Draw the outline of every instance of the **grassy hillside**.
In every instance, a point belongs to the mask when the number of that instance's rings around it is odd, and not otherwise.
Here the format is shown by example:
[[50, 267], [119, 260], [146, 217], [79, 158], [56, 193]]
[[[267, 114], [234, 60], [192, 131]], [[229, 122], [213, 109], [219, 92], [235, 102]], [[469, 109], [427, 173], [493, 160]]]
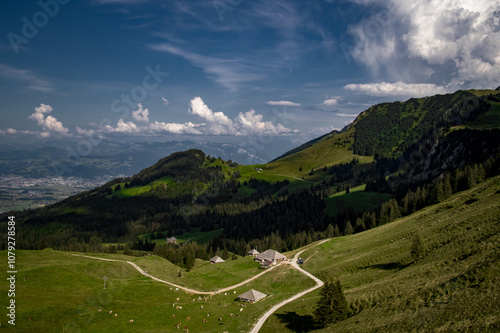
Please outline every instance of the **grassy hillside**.
[[[354, 141], [354, 130], [352, 129], [343, 133], [330, 135], [325, 137], [308, 148], [268, 164], [264, 170], [274, 174], [282, 174], [290, 176], [308, 178], [308, 174], [312, 169], [316, 170], [325, 166], [330, 166], [351, 161], [355, 156], [359, 158], [361, 163], [371, 163], [373, 159], [367, 156], [359, 156], [354, 154], [352, 148]], [[299, 170], [301, 167], [302, 171]]]
[[[50, 250], [42, 251], [17, 251], [18, 277], [16, 288], [16, 332], [179, 332], [173, 325], [181, 321], [181, 329], [187, 325], [191, 332], [210, 332], [246, 330], [263, 311], [276, 303], [313, 284], [311, 280], [290, 267], [280, 267], [267, 273], [264, 277], [236, 289], [227, 295], [219, 294], [205, 300], [197, 295], [191, 295], [140, 275], [132, 266], [125, 263], [108, 262], [73, 256], [67, 253]], [[252, 288], [270, 295], [256, 304], [247, 304], [236, 300], [236, 296]], [[2, 293], [0, 300], [1, 304], [8, 304], [7, 293]], [[106, 274], [107, 278], [107, 288], [103, 290], [103, 278]], [[6, 251], [1, 251], [0, 256], [6, 263]], [[208, 280], [202, 273], [198, 281]], [[2, 319], [3, 330], [8, 324]], [[172, 307], [174, 303], [183, 309]], [[217, 319], [222, 318], [222, 326]], [[231, 313], [240, 315], [230, 317]]]
[[[354, 315], [342, 323], [317, 332], [418, 332], [422, 331], [445, 332], [481, 332], [498, 331], [500, 327], [500, 231], [500, 177], [495, 177], [467, 191], [459, 193], [448, 200], [386, 225], [358, 234], [333, 239], [304, 253], [305, 269], [316, 275], [326, 271], [340, 279]], [[261, 332], [286, 332], [297, 331], [306, 332], [311, 330], [311, 315], [318, 297], [318, 292], [288, 305], [275, 314]], [[410, 245], [416, 231], [422, 236], [426, 252], [424, 259], [416, 263], [411, 260]]]

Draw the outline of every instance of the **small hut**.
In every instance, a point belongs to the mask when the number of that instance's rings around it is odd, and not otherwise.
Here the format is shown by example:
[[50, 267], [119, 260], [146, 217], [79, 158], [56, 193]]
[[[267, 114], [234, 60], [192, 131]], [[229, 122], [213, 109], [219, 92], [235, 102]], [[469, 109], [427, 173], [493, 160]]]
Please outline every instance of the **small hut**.
[[214, 256], [214, 257], [210, 259], [210, 262], [214, 264], [220, 263], [224, 263], [226, 261], [224, 260], [220, 257], [218, 256]]
[[266, 294], [260, 292], [253, 289], [250, 290], [238, 296], [238, 299], [242, 300], [247, 302], [254, 303], [267, 296]]
[[177, 238], [175, 237], [167, 237], [166, 239], [166, 243], [173, 244], [177, 244]]
[[248, 252], [248, 254], [254, 257], [260, 254], [256, 249], [252, 249], [252, 250]]

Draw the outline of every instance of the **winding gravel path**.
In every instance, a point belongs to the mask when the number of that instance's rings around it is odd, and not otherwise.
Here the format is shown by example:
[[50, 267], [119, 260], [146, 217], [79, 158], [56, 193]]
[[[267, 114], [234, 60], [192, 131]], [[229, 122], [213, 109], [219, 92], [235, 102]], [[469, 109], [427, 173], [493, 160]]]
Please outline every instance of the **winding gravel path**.
[[[312, 279], [316, 282], [316, 286], [313, 287], [297, 294], [275, 305], [262, 315], [254, 325], [249, 333], [256, 333], [260, 330], [267, 319], [276, 311], [283, 306], [303, 296], [308, 293], [313, 291], [323, 286], [324, 282], [319, 279], [310, 273], [304, 270], [297, 264], [297, 260], [302, 252], [303, 252], [311, 248], [309, 248], [302, 250], [295, 255], [291, 264], [295, 268], [304, 274]], [[331, 239], [326, 239], [313, 246], [317, 246]]]
[[109, 259], [96, 257], [85, 255], [71, 254], [77, 256], [93, 259], [105, 261], [118, 262], [122, 262], [130, 264], [132, 266], [139, 272], [143, 275], [152, 279], [159, 282], [164, 283], [183, 290], [187, 292], [195, 294], [208, 295], [212, 295], [220, 293], [229, 291], [235, 289], [252, 281], [260, 277], [271, 270], [279, 266], [279, 265], [271, 267], [256, 275], [237, 284], [210, 292], [200, 291], [178, 285], [174, 283], [163, 280], [153, 276], [146, 272], [133, 262], [114, 259]]
[[[260, 330], [267, 319], [276, 311], [283, 306], [323, 286], [324, 282], [319, 279], [310, 273], [301, 268], [297, 263], [299, 256], [305, 251], [312, 247], [309, 247], [296, 253], [291, 263], [290, 263], [292, 267], [298, 270], [316, 282], [316, 286], [313, 287], [299, 293], [277, 304], [272, 307], [262, 315], [259, 318], [252, 328], [250, 333], [256, 333]], [[130, 264], [138, 271], [145, 276], [159, 282], [164, 283], [183, 290], [190, 293], [197, 294], [212, 295], [231, 290], [239, 287], [258, 278], [278, 266], [274, 266], [252, 277], [237, 284], [211, 292], [204, 292], [181, 286], [155, 277], [148, 274], [133, 262], [113, 259], [108, 259], [83, 255], [73, 254], [71, 255], [99, 260], [117, 262], [124, 262]], [[313, 246], [316, 246], [321, 244], [331, 239], [326, 239]]]

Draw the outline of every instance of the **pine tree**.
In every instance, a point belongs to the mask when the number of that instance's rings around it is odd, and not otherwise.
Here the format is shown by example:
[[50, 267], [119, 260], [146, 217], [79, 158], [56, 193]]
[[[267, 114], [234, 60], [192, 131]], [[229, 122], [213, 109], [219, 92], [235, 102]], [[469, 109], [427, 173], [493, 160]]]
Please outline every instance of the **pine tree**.
[[332, 281], [330, 280], [325, 282], [320, 292], [320, 299], [317, 303], [314, 313], [314, 319], [318, 327], [325, 327], [329, 324], [335, 323], [345, 319], [348, 317], [348, 306], [347, 301], [343, 292], [339, 281]]
[[332, 224], [328, 224], [328, 225], [326, 229], [325, 234], [326, 238], [330, 238], [334, 237], [334, 232], [335, 234], [334, 227], [333, 228]]
[[223, 251], [221, 257], [223, 260], [227, 260], [229, 257], [228, 251], [226, 245], [224, 245]]
[[335, 225], [334, 232], [334, 237], [339, 237], [340, 235], [340, 231], [338, 225]]
[[344, 235], [351, 235], [354, 231], [354, 230], [350, 221], [351, 220], [349, 220], [346, 225], [344, 232]]
[[417, 232], [413, 237], [410, 251], [412, 257], [415, 262], [423, 258], [424, 254], [424, 248], [422, 240], [420, 234]]
[[453, 193], [451, 183], [451, 177], [449, 173], [448, 173], [444, 176], [443, 183], [443, 197], [445, 200], [451, 197]]
[[132, 255], [132, 251], [131, 251], [129, 246], [127, 242], [124, 246], [123, 254], [126, 255], [130, 255], [128, 256]]

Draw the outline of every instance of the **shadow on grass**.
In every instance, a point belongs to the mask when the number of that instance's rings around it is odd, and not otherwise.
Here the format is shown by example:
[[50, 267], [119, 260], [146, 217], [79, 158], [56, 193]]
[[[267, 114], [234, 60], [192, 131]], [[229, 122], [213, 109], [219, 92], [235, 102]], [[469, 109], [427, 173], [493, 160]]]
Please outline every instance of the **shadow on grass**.
[[364, 267], [362, 268], [366, 269], [369, 268], [373, 269], [392, 270], [400, 270], [409, 266], [411, 264], [403, 264], [399, 262], [391, 262], [389, 263], [377, 264]]
[[314, 321], [312, 315], [299, 315], [295, 312], [289, 311], [283, 314], [276, 314], [280, 322], [284, 323], [286, 327], [292, 331], [300, 333], [310, 332], [316, 329]]

